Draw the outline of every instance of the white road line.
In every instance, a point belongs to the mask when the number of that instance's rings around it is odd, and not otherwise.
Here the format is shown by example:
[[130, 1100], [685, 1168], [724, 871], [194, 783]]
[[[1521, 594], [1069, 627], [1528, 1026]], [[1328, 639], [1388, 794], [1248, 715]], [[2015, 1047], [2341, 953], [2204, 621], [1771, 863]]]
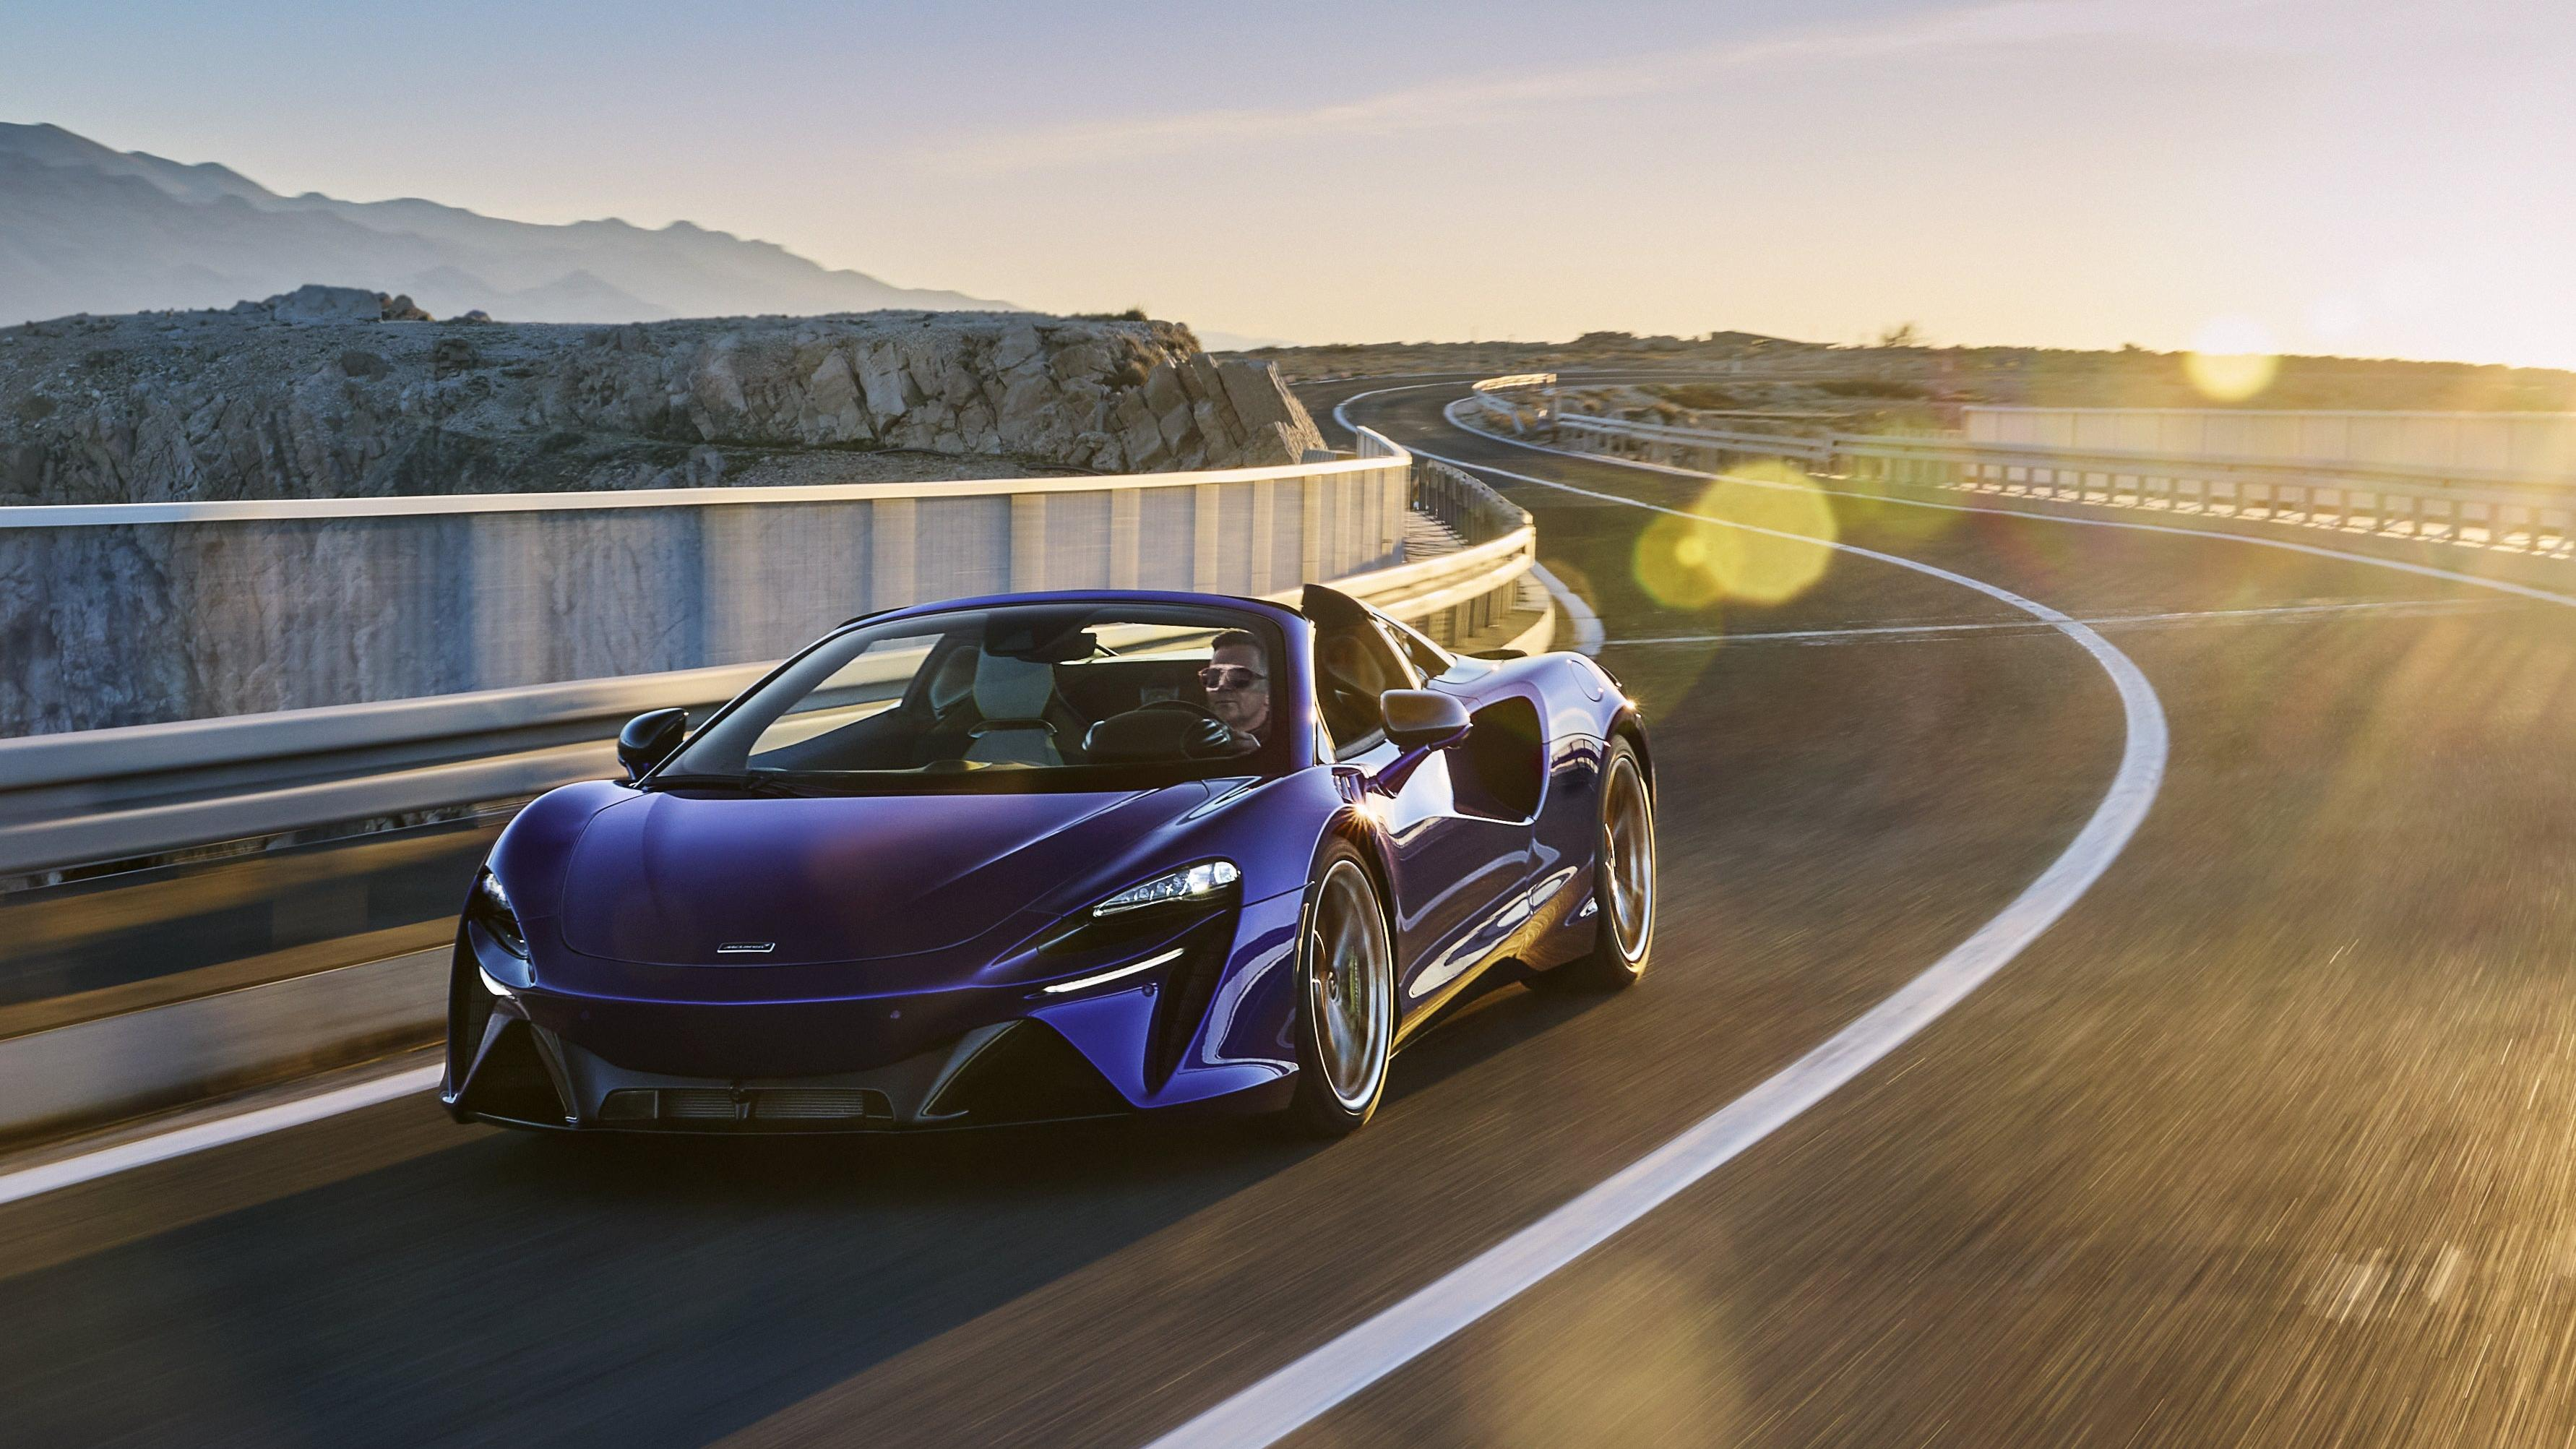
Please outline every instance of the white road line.
[[1598, 656], [1605, 643], [1605, 629], [1597, 614], [1583, 598], [1542, 565], [1533, 562], [1532, 571], [1568, 618], [1574, 631], [1576, 649], [1587, 656]]
[[[1620, 648], [1764, 642], [1785, 642], [1944, 635], [2000, 631], [2021, 632], [2053, 632], [2053, 626], [2037, 620], [1967, 623], [1846, 627], [1822, 629], [1621, 638], [1611, 643]], [[2084, 620], [2088, 625], [2101, 621]]]
[[[2354, 613], [2381, 613], [2410, 617], [2512, 607], [2498, 603], [2439, 599], [2360, 601], [2275, 606], [2243, 609], [2177, 611], [2085, 616], [2076, 622], [2103, 629], [2176, 623], [2256, 621]], [[1769, 642], [1830, 641], [1885, 636], [1933, 636], [1990, 632], [2047, 632], [2051, 626], [2033, 620], [1821, 628], [1813, 629], [1625, 638], [1609, 642], [1621, 647], [1638, 647]]]
[[0, 1174], [0, 1205], [132, 1169], [404, 1097], [434, 1091], [440, 1083], [443, 1067], [434, 1065], [404, 1071], [273, 1106], [176, 1129], [65, 1159]]
[[[1378, 388], [1355, 393], [1335, 404], [1332, 415], [1336, 423], [1355, 436], [1359, 427], [1348, 418], [1347, 408], [1352, 404], [1374, 397], [1453, 384], [1426, 382]], [[1460, 399], [1462, 404], [1472, 399]]]
[[[2575, 607], [2576, 596], [2485, 576], [2299, 542], [2218, 530], [2117, 519], [2102, 519], [1997, 507], [1936, 502], [1886, 494], [1819, 488], [1814, 490], [1826, 496], [1928, 510], [2026, 519], [2079, 527], [2126, 530], [2216, 540], [2374, 566], [2412, 575], [2475, 585], [2500, 592]], [[1455, 416], [1461, 403], [1452, 403], [1442, 415], [1457, 430], [1480, 439], [1583, 462], [1622, 467], [1708, 481], [1725, 476], [1732, 482], [1765, 488], [1796, 489], [1811, 486], [1732, 475], [1718, 475], [1659, 464], [1567, 450], [1507, 437], [1465, 425]], [[1421, 455], [1459, 467], [1523, 479], [1525, 475], [1415, 449]], [[1356, 394], [1345, 402], [1389, 392], [1442, 385], [1433, 383]], [[1349, 424], [1338, 406], [1335, 420]]]
[[[1920, 562], [1844, 543], [1831, 547], [1945, 580], [2005, 602], [2054, 627], [2089, 653], [2115, 684], [2124, 715], [2125, 743], [2110, 788], [2067, 849], [2004, 910], [1921, 974], [1807, 1054], [1640, 1160], [1408, 1297], [1156, 1440], [1153, 1449], [1192, 1449], [1267, 1445], [1291, 1433], [1554, 1273], [1743, 1152], [1884, 1057], [2000, 970], [2071, 907], [2114, 861], [2146, 816], [2160, 787], [2168, 751], [2167, 721], [2152, 687], [2130, 659], [2091, 628], [2054, 609], [1988, 583]], [[1601, 500], [1680, 517], [1701, 516], [1487, 466], [1484, 471]], [[1804, 536], [1712, 519], [1747, 532], [1814, 542]]]

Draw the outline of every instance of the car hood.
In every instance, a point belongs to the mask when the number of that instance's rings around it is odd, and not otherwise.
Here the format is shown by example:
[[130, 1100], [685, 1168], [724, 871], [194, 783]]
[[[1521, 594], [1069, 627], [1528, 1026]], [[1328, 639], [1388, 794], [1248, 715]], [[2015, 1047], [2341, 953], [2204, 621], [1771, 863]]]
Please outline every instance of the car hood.
[[[776, 966], [854, 961], [940, 950], [966, 941], [1108, 861], [1208, 797], [1204, 785], [1190, 783], [1147, 791], [782, 798], [646, 792], [596, 814], [567, 861], [559, 923], [565, 946], [586, 955], [654, 964]], [[768, 950], [720, 954], [722, 945], [763, 945]]]

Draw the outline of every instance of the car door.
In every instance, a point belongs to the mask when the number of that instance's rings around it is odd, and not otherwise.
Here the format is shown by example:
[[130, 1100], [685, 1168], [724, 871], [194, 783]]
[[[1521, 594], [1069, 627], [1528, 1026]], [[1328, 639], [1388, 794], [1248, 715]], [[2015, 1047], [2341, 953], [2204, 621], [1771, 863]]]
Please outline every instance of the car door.
[[[1471, 780], [1461, 782], [1454, 751], [1432, 754], [1390, 797], [1378, 797], [1376, 812], [1391, 844], [1400, 1000], [1407, 1013], [1432, 1005], [1471, 978], [1475, 968], [1525, 916], [1524, 888], [1531, 862], [1531, 827], [1527, 819], [1503, 818]], [[1339, 761], [1375, 775], [1396, 759], [1399, 749], [1385, 739], [1375, 697], [1385, 689], [1419, 687], [1420, 680], [1375, 622], [1364, 619], [1318, 628], [1317, 692]]]

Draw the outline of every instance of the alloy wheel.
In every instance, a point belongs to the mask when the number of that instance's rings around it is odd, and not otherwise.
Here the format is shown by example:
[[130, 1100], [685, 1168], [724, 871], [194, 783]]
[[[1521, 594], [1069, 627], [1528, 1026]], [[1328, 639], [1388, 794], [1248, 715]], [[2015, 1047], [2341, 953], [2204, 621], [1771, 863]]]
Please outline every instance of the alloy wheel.
[[1340, 860], [1329, 869], [1319, 890], [1310, 925], [1307, 955], [1310, 1017], [1314, 1025], [1319, 1068], [1332, 1098], [1348, 1111], [1360, 1111], [1375, 1098], [1385, 1072], [1392, 1024], [1392, 966], [1384, 918], [1366, 873], [1352, 861]]
[[1654, 926], [1655, 848], [1651, 805], [1643, 780], [1632, 762], [1623, 757], [1615, 764], [1604, 803], [1604, 871], [1608, 884], [1610, 924], [1620, 956], [1632, 962], [1643, 958]]

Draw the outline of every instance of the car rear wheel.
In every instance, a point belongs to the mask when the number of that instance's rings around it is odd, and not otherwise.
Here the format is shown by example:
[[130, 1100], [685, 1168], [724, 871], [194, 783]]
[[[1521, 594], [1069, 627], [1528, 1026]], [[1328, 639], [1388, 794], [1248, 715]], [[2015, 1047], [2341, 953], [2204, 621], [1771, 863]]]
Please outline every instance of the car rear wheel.
[[1625, 739], [1614, 741], [1605, 763], [1592, 912], [1598, 922], [1597, 940], [1590, 954], [1533, 978], [1535, 985], [1577, 991], [1618, 991], [1636, 982], [1648, 965], [1656, 913], [1656, 856], [1652, 796], [1633, 746]]
[[1295, 1129], [1318, 1136], [1341, 1136], [1365, 1124], [1382, 1098], [1393, 1039], [1394, 962], [1388, 922], [1376, 885], [1354, 848], [1338, 842], [1325, 853], [1310, 893], [1300, 948], [1297, 1044], [1300, 1070], [1287, 1118]]

